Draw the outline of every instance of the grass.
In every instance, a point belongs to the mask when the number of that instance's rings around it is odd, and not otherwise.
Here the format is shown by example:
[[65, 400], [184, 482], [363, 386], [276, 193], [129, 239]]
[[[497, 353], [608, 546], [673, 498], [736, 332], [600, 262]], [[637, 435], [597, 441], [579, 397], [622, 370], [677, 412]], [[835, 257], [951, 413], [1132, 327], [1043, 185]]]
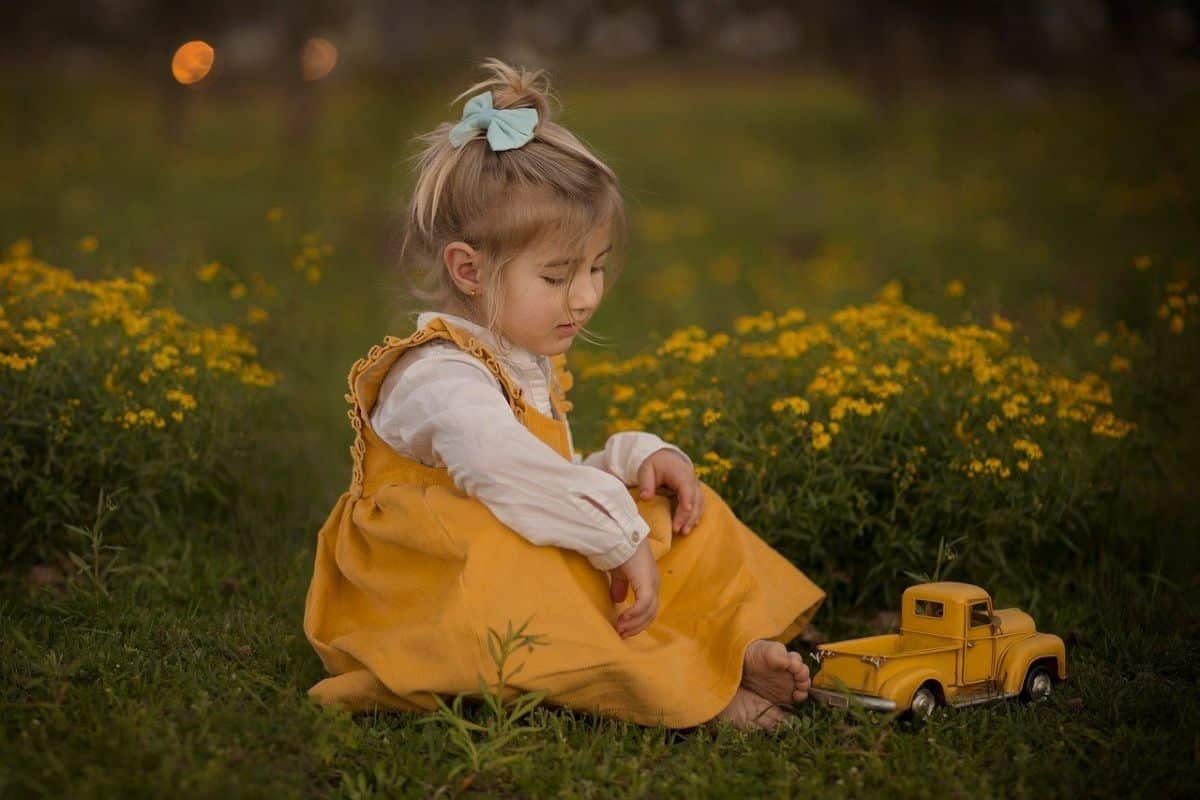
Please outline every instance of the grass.
[[[485, 729], [398, 713], [352, 715], [315, 707], [304, 694], [323, 672], [299, 627], [316, 530], [349, 478], [343, 380], [352, 360], [402, 323], [389, 305], [388, 230], [406, 179], [395, 165], [407, 135], [441, 120], [466, 77], [452, 84], [390, 89], [346, 83], [323, 96], [325, 115], [307, 152], [277, 147], [281, 117], [271, 95], [196, 94], [182, 142], [159, 139], [156, 97], [128, 81], [42, 85], [27, 116], [4, 121], [0, 162], [20, 187], [0, 198], [2, 244], [29, 235], [39, 255], [90, 276], [145, 263], [163, 275], [184, 311], [202, 320], [236, 319], [243, 308], [191, 277], [209, 259], [280, 282], [290, 273], [285, 251], [303, 231], [317, 231], [337, 249], [321, 285], [289, 293], [260, 334], [264, 363], [284, 371], [283, 416], [260, 420], [262, 449], [227, 526], [203, 519], [108, 549], [121, 539], [121, 513], [78, 520], [78, 563], [10, 566], [0, 583], [1, 793], [5, 796], [251, 796], [384, 797], [474, 793], [500, 796], [863, 795], [996, 797], [1196, 795], [1200, 788], [1200, 622], [1192, 511], [1197, 445], [1189, 374], [1161, 413], [1160, 475], [1149, 472], [1104, 538], [1128, 544], [1028, 585], [989, 586], [1001, 606], [1018, 605], [1067, 641], [1070, 677], [1050, 702], [945, 712], [924, 724], [803, 705], [800, 728], [777, 734], [644, 728], [541, 705], [518, 720], [531, 729], [487, 750], [509, 727], [493, 705], [467, 702], [458, 716]], [[1126, 98], [1059, 92], [1052, 103], [1029, 106], [999, 97], [926, 97], [885, 117], [836, 82], [790, 79], [758, 92], [716, 82], [700, 90], [667, 72], [617, 91], [595, 84], [561, 86], [570, 123], [612, 160], [628, 185], [639, 234], [617, 296], [596, 321], [622, 355], [637, 352], [646, 334], [695, 321], [717, 330], [742, 313], [797, 304], [817, 311], [860, 300], [886, 279], [899, 277], [917, 307], [984, 320], [995, 310], [1016, 321], [1038, 351], [1071, 362], [1054, 321], [1065, 307], [1079, 306], [1097, 326], [1149, 324], [1149, 306], [1131, 279], [1130, 260], [1148, 253], [1165, 280], [1193, 274], [1198, 243], [1193, 214], [1200, 164], [1165, 163], [1156, 136], [1190, 141], [1200, 118], [1184, 109], [1147, 122]], [[815, 622], [835, 639], [874, 631], [876, 609], [828, 606]], [[601, 405], [577, 395], [574, 427], [581, 447], [596, 443]], [[967, 304], [947, 298], [942, 287], [954, 277], [966, 281]], [[287, 211], [280, 226], [263, 220], [272, 205]], [[81, 254], [77, 241], [96, 235], [98, 250]]]

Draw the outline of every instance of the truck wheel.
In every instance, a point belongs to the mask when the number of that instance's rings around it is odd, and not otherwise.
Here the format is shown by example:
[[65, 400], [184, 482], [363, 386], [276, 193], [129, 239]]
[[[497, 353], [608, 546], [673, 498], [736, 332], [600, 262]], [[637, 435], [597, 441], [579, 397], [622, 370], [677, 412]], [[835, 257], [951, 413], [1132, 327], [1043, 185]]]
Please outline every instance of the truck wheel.
[[910, 705], [910, 710], [915, 717], [923, 718], [927, 718], [932, 715], [938, 704], [937, 695], [927, 686], [921, 686], [913, 695]]
[[1029, 669], [1026, 676], [1021, 695], [1022, 699], [1028, 702], [1035, 702], [1044, 700], [1052, 694], [1053, 679], [1049, 670], [1044, 664], [1037, 664]]

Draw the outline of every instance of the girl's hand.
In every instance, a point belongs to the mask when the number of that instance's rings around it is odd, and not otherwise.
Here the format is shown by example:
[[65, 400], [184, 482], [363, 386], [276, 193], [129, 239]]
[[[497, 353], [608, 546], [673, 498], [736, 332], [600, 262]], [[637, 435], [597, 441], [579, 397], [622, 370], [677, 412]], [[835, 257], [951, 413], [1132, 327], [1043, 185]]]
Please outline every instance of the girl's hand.
[[665, 448], [654, 452], [643, 461], [637, 474], [642, 499], [649, 499], [660, 485], [673, 490], [677, 498], [677, 504], [672, 521], [673, 533], [681, 535], [689, 533], [703, 513], [703, 495], [700, 482], [691, 465], [675, 451]]
[[614, 604], [624, 601], [630, 588], [635, 592], [635, 603], [619, 615], [614, 627], [622, 638], [628, 638], [646, 629], [657, 615], [660, 580], [660, 573], [649, 545], [650, 537], [644, 537], [633, 555], [627, 561], [610, 571], [610, 596]]

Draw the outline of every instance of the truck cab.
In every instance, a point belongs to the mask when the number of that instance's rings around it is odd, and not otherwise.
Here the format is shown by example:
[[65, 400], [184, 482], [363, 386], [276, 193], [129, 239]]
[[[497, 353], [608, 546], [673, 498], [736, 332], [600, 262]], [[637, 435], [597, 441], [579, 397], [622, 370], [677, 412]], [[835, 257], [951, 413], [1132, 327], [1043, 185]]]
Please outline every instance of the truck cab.
[[1049, 695], [1053, 681], [1066, 679], [1065, 647], [1059, 637], [1037, 631], [1032, 617], [1017, 608], [994, 609], [990, 595], [977, 585], [955, 582], [932, 582], [908, 587], [902, 596], [900, 631], [895, 633], [823, 645], [814, 654], [822, 667], [813, 680], [812, 696], [834, 706], [846, 706], [852, 701], [877, 710], [913, 710], [925, 715], [941, 704], [964, 705], [1023, 695], [1036, 700]]

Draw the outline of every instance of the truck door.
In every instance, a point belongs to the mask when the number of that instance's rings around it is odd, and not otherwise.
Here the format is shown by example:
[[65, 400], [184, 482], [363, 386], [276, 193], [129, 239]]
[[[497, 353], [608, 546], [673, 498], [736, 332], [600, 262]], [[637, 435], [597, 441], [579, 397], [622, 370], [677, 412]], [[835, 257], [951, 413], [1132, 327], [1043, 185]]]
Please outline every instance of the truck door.
[[993, 679], [995, 639], [990, 626], [991, 616], [990, 602], [986, 600], [970, 602], [968, 610], [964, 642], [963, 683], [969, 685]]

